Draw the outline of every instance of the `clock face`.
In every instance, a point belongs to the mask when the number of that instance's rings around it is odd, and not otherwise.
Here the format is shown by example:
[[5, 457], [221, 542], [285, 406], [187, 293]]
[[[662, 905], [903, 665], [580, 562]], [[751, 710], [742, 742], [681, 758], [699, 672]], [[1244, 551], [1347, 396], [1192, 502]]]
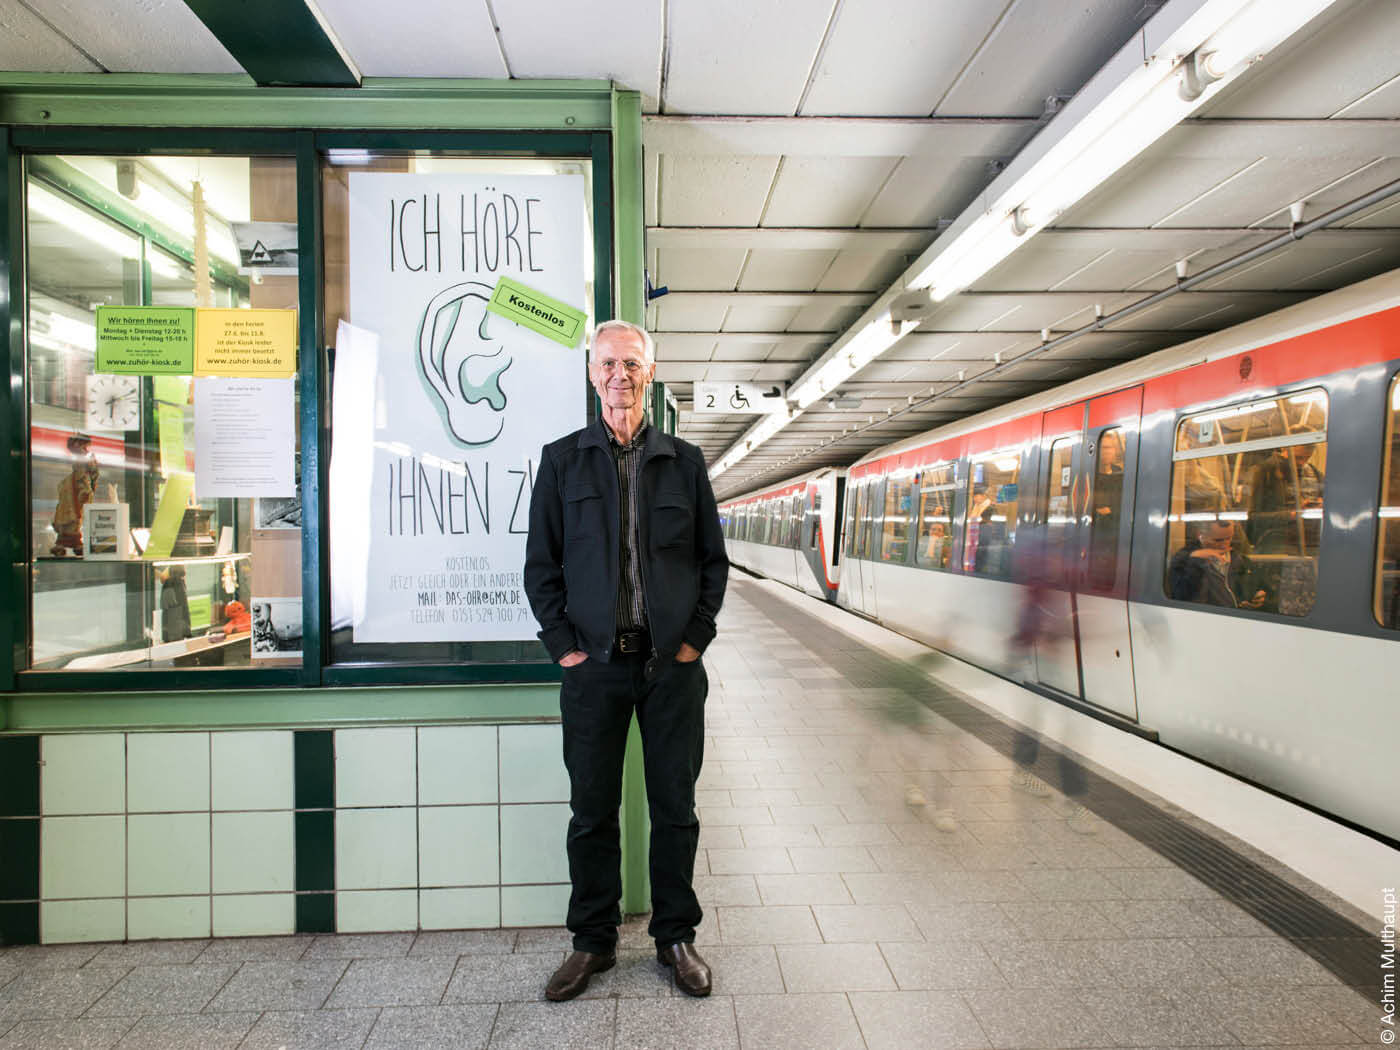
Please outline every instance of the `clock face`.
[[86, 423], [89, 429], [124, 431], [134, 429], [140, 424], [140, 376], [95, 374], [87, 377]]

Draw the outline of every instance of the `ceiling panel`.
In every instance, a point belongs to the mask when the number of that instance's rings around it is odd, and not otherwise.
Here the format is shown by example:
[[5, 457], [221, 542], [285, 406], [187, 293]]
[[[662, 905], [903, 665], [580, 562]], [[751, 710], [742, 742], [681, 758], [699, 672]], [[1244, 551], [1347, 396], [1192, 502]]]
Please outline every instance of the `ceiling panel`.
[[661, 225], [678, 226], [757, 226], [780, 159], [774, 156], [729, 157], [712, 155], [666, 154], [660, 158], [660, 184], [658, 210]]
[[760, 302], [735, 301], [729, 308], [721, 330], [743, 332], [766, 331], [780, 332], [789, 326], [800, 307], [790, 305], [765, 305]]
[[[124, 3], [118, 10], [106, 0], [27, 0], [25, 4], [62, 32], [109, 72], [190, 73], [241, 73], [242, 67], [185, 3], [153, 2]], [[91, 67], [83, 64], [77, 71], [91, 71]], [[22, 6], [11, 2], [6, 8]]]
[[736, 362], [712, 362], [707, 366], [704, 379], [714, 381], [752, 381], [756, 379], [759, 366], [755, 364]]
[[673, 330], [678, 331], [705, 332], [718, 331], [725, 315], [725, 307], [723, 303], [711, 301], [685, 301], [667, 296], [654, 302], [649, 308], [648, 329], [655, 331]]
[[770, 201], [762, 219], [764, 226], [803, 226], [836, 227], [857, 225], [897, 162], [897, 158], [881, 157], [832, 157], [786, 157], [774, 182]]
[[[355, 0], [316, 0], [345, 49], [364, 76], [507, 77], [487, 8], [482, 3], [463, 3], [458, 0], [395, 0], [392, 17], [387, 17], [384, 7]], [[425, 25], [434, 27], [433, 32], [424, 32]]]
[[[1264, 158], [1214, 190], [1162, 219], [1161, 224], [1175, 226], [1246, 226], [1275, 215], [1292, 201], [1308, 199], [1314, 193], [1350, 181], [1353, 175], [1357, 176], [1353, 189], [1341, 189], [1342, 196], [1350, 199], [1372, 188], [1375, 180], [1367, 178], [1351, 157], [1293, 156]], [[1377, 151], [1384, 149], [1386, 144], [1376, 143]], [[1391, 146], [1400, 149], [1400, 138]], [[1375, 154], [1363, 163], [1368, 167]]]
[[[925, 116], [931, 113], [970, 55], [996, 22], [1000, 9], [993, 3], [969, 4], [962, 0], [871, 0], [842, 7], [831, 31], [802, 112], [817, 115]], [[880, 75], [870, 75], [876, 65]]]
[[709, 0], [703, 3], [677, 3], [669, 5], [670, 49], [662, 105], [667, 113], [793, 115], [800, 99], [832, 10], [828, 1], [794, 4], [788, 0]]
[[[841, 291], [845, 290], [882, 291], [915, 260], [920, 251], [912, 250], [908, 253], [898, 252], [871, 253], [856, 251], [840, 251], [816, 287], [818, 291]], [[932, 242], [933, 236], [931, 232], [923, 241]]]
[[0, 4], [0, 68], [17, 72], [98, 72], [101, 68], [70, 41], [16, 0], [3, 0]]
[[500, 29], [511, 76], [526, 78], [573, 77], [613, 79], [622, 87], [644, 93], [644, 108], [654, 111], [660, 83], [663, 5], [653, 0], [609, 0], [605, 4], [561, 3], [556, 0], [511, 0], [491, 6]]
[[711, 356], [713, 360], [759, 362], [767, 360], [773, 345], [758, 338], [750, 341], [730, 341], [716, 345]]
[[1392, 230], [1379, 231], [1329, 238], [1320, 237], [1311, 245], [1300, 242], [1281, 249], [1204, 285], [1214, 291], [1238, 288], [1274, 288], [1285, 290], [1325, 291], [1400, 265], [1400, 239]]
[[1005, 16], [965, 72], [938, 105], [938, 113], [954, 115], [1040, 115], [1047, 95], [1073, 95], [1129, 38], [1155, 8], [1142, 0], [1078, 0], [1072, 4], [1059, 0], [1011, 0]]
[[943, 156], [903, 158], [864, 214], [861, 224], [876, 227], [910, 225], [933, 228], [940, 219], [950, 220], [962, 211], [989, 181], [988, 161], [1010, 157], [1014, 151], [1004, 153], [966, 155], [955, 151]]
[[837, 255], [835, 251], [752, 250], [748, 255], [738, 287], [743, 290], [756, 291], [804, 291], [815, 290]]
[[692, 290], [724, 290], [733, 289], [743, 269], [746, 252], [738, 248], [710, 250], [706, 251], [683, 248], [661, 248], [654, 251], [655, 263], [650, 276], [655, 287], [665, 286], [675, 291]]
[[[1226, 116], [1282, 118], [1330, 117], [1400, 75], [1400, 5], [1388, 0], [1365, 2], [1350, 0], [1328, 15], [1317, 31], [1305, 30], [1297, 41], [1269, 56], [1245, 77], [1210, 103], [1205, 112], [1210, 117]], [[1349, 117], [1363, 114], [1346, 112]]]
[[[1186, 155], [1167, 146], [1156, 153], [1150, 152], [1127, 166], [1109, 181], [1087, 195], [1065, 212], [1056, 223], [1062, 226], [1149, 227], [1191, 202], [1212, 192], [1259, 161], [1259, 155], [1219, 157], [1198, 157]], [[1170, 157], [1170, 163], [1162, 163], [1163, 156]], [[1184, 133], [1172, 132], [1169, 138]]]
[[789, 322], [787, 329], [796, 332], [841, 332], [856, 322], [865, 309], [865, 306], [845, 306], [837, 304], [828, 305], [820, 303], [815, 303], [797, 311]]
[[697, 340], [679, 339], [674, 336], [665, 334], [655, 334], [654, 338], [657, 360], [666, 362], [685, 361], [709, 361], [715, 354], [716, 345], [713, 337]]

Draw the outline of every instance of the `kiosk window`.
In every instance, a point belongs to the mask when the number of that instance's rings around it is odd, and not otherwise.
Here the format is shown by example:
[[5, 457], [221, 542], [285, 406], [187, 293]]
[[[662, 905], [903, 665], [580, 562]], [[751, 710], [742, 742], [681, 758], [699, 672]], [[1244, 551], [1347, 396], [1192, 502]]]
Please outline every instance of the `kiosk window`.
[[[25, 162], [29, 509], [28, 566], [30, 621], [26, 667], [38, 671], [111, 671], [302, 665], [301, 529], [295, 348], [297, 295], [295, 162], [288, 157], [34, 156]], [[259, 351], [234, 354], [242, 333], [254, 333]], [[136, 192], [106, 191], [129, 180]], [[66, 187], [91, 187], [81, 200]]]

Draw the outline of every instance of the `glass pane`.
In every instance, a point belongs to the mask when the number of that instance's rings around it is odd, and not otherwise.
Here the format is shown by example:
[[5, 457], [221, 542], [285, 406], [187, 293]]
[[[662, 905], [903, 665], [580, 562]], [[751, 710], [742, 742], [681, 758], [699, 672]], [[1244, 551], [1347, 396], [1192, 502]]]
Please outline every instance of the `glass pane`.
[[[1168, 526], [1167, 595], [1179, 600], [1298, 616], [1309, 613], [1315, 600], [1317, 560], [1324, 518], [1327, 399], [1322, 391], [1306, 391], [1244, 406], [1224, 418], [1218, 411], [1187, 418], [1180, 423]], [[1230, 447], [1265, 438], [1264, 443], [1233, 452]], [[1220, 447], [1218, 456], [1203, 451]]]
[[[30, 401], [31, 601], [30, 667], [39, 670], [106, 670], [253, 665], [301, 664], [301, 588], [295, 380], [152, 374], [134, 367], [104, 374], [95, 369], [98, 306], [242, 307], [294, 311], [298, 305], [295, 263], [253, 275], [254, 259], [242, 260], [235, 238], [259, 221], [296, 233], [294, 161], [284, 158], [34, 156], [27, 160], [26, 197], [27, 362]], [[239, 406], [257, 412], [258, 424], [277, 418], [286, 442], [270, 454], [277, 468], [260, 480], [241, 470], [230, 473], [215, 451], [233, 447], [235, 464], [253, 420]], [[269, 643], [257, 650], [259, 609]]]
[[1100, 436], [1095, 453], [1095, 470], [1091, 499], [1092, 514], [1089, 541], [1089, 588], [1096, 590], [1111, 590], [1116, 584], [1123, 494], [1123, 472], [1125, 456], [1124, 437], [1121, 427], [1104, 431]]
[[568, 347], [484, 309], [502, 276], [592, 317], [594, 272], [591, 163], [588, 159], [341, 151], [329, 152], [323, 164], [326, 343], [333, 346], [329, 540], [331, 571], [331, 658], [335, 663], [547, 663], [521, 582], [530, 495], [542, 446], [585, 424], [589, 396], [583, 340]]
[[1079, 438], [1061, 438], [1052, 444], [1049, 464], [1046, 505], [1044, 515], [1046, 531], [1046, 571], [1052, 581], [1061, 580], [1065, 571], [1075, 561], [1070, 549], [1075, 533], [1075, 516], [1073, 502], [1073, 454]]
[[948, 569], [952, 550], [952, 512], [956, 486], [952, 463], [927, 468], [913, 480], [919, 491], [919, 538], [916, 550], [917, 565], [929, 568]]
[[1400, 376], [1391, 385], [1381, 500], [1379, 511], [1379, 547], [1377, 557], [1375, 589], [1376, 617], [1383, 627], [1400, 628]]
[[1015, 540], [1019, 491], [1020, 453], [1003, 451], [983, 460], [972, 461], [969, 480], [969, 500], [964, 544], [963, 567], [965, 572], [1006, 577], [1011, 571], [1011, 555]]
[[913, 501], [916, 488], [915, 478], [911, 475], [891, 477], [887, 479], [880, 556], [883, 561], [902, 564], [906, 561], [913, 520]]

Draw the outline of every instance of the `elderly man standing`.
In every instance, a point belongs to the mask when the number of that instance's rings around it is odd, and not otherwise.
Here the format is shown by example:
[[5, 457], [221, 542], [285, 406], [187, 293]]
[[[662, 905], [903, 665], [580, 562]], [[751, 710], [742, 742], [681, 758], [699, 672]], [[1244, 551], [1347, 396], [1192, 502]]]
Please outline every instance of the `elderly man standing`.
[[572, 888], [567, 920], [575, 950], [547, 983], [547, 999], [569, 1000], [586, 989], [591, 975], [614, 966], [621, 893], [619, 821], [623, 759], [631, 717], [635, 711], [641, 733], [651, 826], [650, 869], [653, 908], [649, 932], [680, 990], [695, 996], [709, 995], [712, 974], [692, 944], [702, 913], [691, 883], [699, 831], [693, 794], [702, 762], [707, 679], [699, 656], [713, 637], [729, 569], [717, 509], [701, 451], [645, 423], [645, 394], [655, 372], [653, 341], [642, 328], [622, 321], [607, 321], [593, 333], [589, 377], [602, 403], [602, 419], [543, 448], [532, 496], [524, 584], [548, 654], [564, 668], [560, 699], [565, 763], [570, 776], [572, 816], [567, 839]]

